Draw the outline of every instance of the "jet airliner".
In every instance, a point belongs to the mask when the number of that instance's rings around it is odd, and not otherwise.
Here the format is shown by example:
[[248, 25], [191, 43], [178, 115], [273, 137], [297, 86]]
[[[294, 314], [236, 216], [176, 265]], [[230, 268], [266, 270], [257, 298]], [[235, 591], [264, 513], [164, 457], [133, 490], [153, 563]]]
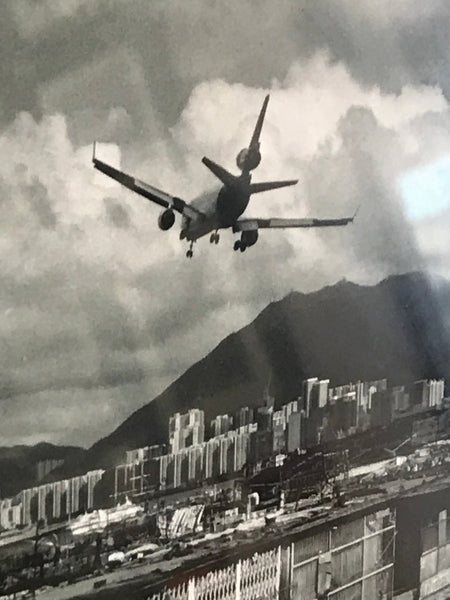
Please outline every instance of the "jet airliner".
[[191, 259], [193, 255], [193, 244], [201, 237], [210, 234], [210, 243], [218, 244], [219, 240], [219, 230], [231, 228], [234, 233], [240, 233], [240, 237], [234, 243], [234, 250], [242, 252], [257, 242], [259, 230], [267, 228], [304, 228], [334, 226], [343, 226], [353, 222], [355, 216], [337, 219], [297, 218], [241, 218], [248, 205], [251, 195], [296, 184], [298, 180], [275, 181], [252, 183], [252, 172], [261, 162], [260, 143], [260, 136], [269, 98], [268, 94], [264, 100], [249, 146], [237, 153], [236, 162], [241, 175], [234, 175], [207, 157], [203, 157], [202, 162], [221, 182], [222, 186], [218, 191], [208, 195], [203, 195], [189, 202], [160, 190], [101, 161], [95, 155], [95, 142], [93, 157], [94, 167], [134, 192], [163, 207], [158, 219], [158, 224], [161, 230], [168, 231], [175, 223], [175, 213], [181, 214], [181, 223], [180, 240], [184, 239], [190, 244], [186, 256]]

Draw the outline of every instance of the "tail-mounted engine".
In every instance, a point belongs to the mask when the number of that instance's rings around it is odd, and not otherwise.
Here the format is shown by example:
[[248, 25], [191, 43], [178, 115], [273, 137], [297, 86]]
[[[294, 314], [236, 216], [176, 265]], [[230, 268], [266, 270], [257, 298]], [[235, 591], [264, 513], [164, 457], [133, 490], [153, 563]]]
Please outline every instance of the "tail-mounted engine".
[[256, 168], [260, 163], [261, 159], [261, 155], [258, 149], [252, 148], [243, 148], [238, 154], [236, 158], [236, 162], [238, 167], [241, 171], [246, 171], [248, 172]]
[[259, 114], [257, 122], [248, 148], [242, 149], [238, 154], [236, 159], [237, 165], [243, 173], [248, 173], [259, 165], [261, 159], [261, 155], [259, 151], [260, 145], [259, 140], [269, 98], [269, 94], [265, 98], [263, 105]]
[[159, 215], [158, 220], [158, 225], [161, 230], [166, 231], [170, 229], [173, 225], [175, 221], [175, 215], [172, 209], [166, 209]]

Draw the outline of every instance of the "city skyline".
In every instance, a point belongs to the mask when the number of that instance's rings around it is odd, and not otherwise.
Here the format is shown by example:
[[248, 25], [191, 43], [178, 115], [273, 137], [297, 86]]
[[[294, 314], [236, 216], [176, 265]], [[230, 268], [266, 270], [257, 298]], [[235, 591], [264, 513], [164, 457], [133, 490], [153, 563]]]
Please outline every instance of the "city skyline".
[[[12, 497], [0, 498], [0, 526], [6, 529], [29, 525], [42, 519], [51, 523], [88, 511], [125, 500], [141, 501], [158, 493], [166, 493], [180, 489], [200, 487], [205, 482], [213, 483], [244, 473], [247, 478], [268, 466], [282, 466], [287, 458], [329, 445], [362, 432], [366, 433], [376, 427], [390, 427], [397, 419], [414, 418], [411, 437], [403, 441], [434, 441], [448, 425], [449, 405], [445, 397], [445, 380], [420, 380], [391, 387], [386, 379], [375, 381], [357, 381], [333, 387], [328, 379], [313, 377], [302, 382], [301, 388], [302, 395], [281, 405], [276, 409], [272, 398], [267, 393], [261, 405], [253, 407], [243, 406], [233, 415], [218, 415], [220, 421], [235, 424], [219, 434], [212, 426], [207, 436], [204, 427], [204, 411], [192, 406], [185, 414], [175, 413], [167, 420], [167, 443], [129, 449], [123, 455], [126, 462], [61, 479], [52, 477], [50, 468], [44, 475], [51, 475], [45, 483], [40, 482], [42, 469], [49, 466], [40, 462], [35, 465], [38, 476], [35, 486], [23, 489]], [[432, 415], [422, 419], [430, 409], [437, 410], [440, 416]], [[60, 465], [54, 460], [53, 470]], [[100, 493], [95, 489], [100, 483]]]

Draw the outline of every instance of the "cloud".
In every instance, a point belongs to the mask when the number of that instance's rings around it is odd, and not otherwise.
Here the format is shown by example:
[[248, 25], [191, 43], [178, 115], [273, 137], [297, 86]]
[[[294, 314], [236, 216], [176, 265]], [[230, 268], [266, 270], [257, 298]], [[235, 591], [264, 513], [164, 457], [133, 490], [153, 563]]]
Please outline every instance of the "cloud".
[[143, 391], [142, 386], [129, 384], [119, 388], [99, 388], [87, 391], [81, 388], [73, 388], [65, 390], [48, 390], [31, 394], [18, 395], [0, 402], [0, 438], [10, 445], [25, 443], [32, 445], [44, 440], [52, 443], [61, 444], [89, 445], [98, 440], [98, 430], [92, 427], [93, 422], [102, 423], [103, 431], [109, 431], [128, 416], [130, 403], [135, 405], [142, 401], [141, 395]]
[[[0, 332], [4, 343], [0, 355], [3, 372], [0, 405], [7, 420], [9, 440], [49, 438], [56, 441], [88, 444], [113, 429], [123, 418], [149, 400], [232, 331], [246, 324], [269, 302], [293, 290], [310, 291], [345, 277], [369, 284], [386, 275], [423, 265], [434, 252], [426, 241], [419, 240], [404, 215], [396, 181], [402, 173], [439, 153], [448, 130], [448, 104], [440, 88], [409, 83], [389, 94], [381, 85], [362, 85], [345, 62], [336, 62], [324, 50], [290, 63], [282, 77], [251, 83], [238, 81], [235, 64], [220, 63], [218, 70], [230, 77], [216, 77], [212, 58], [205, 55], [197, 66], [199, 79], [209, 70], [212, 76], [196, 85], [170, 129], [166, 129], [140, 52], [118, 48], [112, 57], [102, 53], [102, 61], [82, 63], [40, 85], [41, 117], [20, 112], [0, 136], [0, 152], [10, 160], [0, 162], [0, 200], [3, 209], [0, 227]], [[92, 168], [90, 140], [100, 134], [97, 155], [153, 184], [188, 200], [218, 183], [199, 161], [205, 153], [232, 170], [236, 153], [248, 143], [263, 97], [270, 88], [271, 98], [262, 137], [263, 160], [254, 179], [300, 178], [298, 187], [254, 197], [248, 211], [250, 215], [340, 217], [362, 207], [354, 225], [340, 230], [275, 232], [263, 231], [257, 244], [243, 255], [232, 252], [233, 234], [224, 231], [220, 246], [209, 246], [207, 239], [198, 243], [193, 261], [184, 260], [184, 248], [175, 229], [165, 233], [157, 228], [158, 208], [118, 186]], [[186, 14], [203, 14], [199, 3], [163, 21], [174, 36]], [[250, 40], [270, 28], [261, 12]], [[223, 13], [204, 15], [199, 35]], [[173, 67], [181, 71], [189, 56], [189, 46]], [[142, 125], [144, 132], [152, 131], [151, 145], [144, 135], [132, 136]], [[246, 25], [231, 13], [230, 18], [243, 34]], [[248, 21], [252, 6], [246, 4], [238, 11]], [[115, 65], [123, 87], [109, 77]], [[229, 39], [222, 31], [217, 41], [220, 48]], [[244, 55], [244, 69], [256, 59]], [[291, 38], [281, 44], [297, 47]], [[282, 2], [281, 13], [293, 6]], [[44, 419], [42, 406], [49, 407]]]
[[16, 0], [11, 4], [14, 21], [21, 35], [26, 38], [31, 37], [54, 25], [62, 20], [71, 17], [82, 8], [89, 8], [93, 4], [88, 0], [64, 0], [64, 2], [56, 2], [53, 0], [39, 0], [36, 2], [32, 0]]
[[[368, 86], [380, 86], [383, 91], [399, 92], [404, 85], [436, 84], [449, 96], [449, 80], [447, 69], [450, 51], [447, 42], [450, 16], [445, 0], [431, 0], [418, 6], [414, 0], [381, 1], [362, 0], [356, 5], [350, 0], [337, 3], [333, 0], [278, 0], [275, 10], [272, 0], [245, 0], [230, 6], [226, 3], [195, 0], [188, 3], [138, 0], [129, 3], [113, 0], [55, 2], [51, 0], [19, 0], [4, 5], [0, 34], [3, 118], [11, 121], [18, 110], [26, 110], [40, 116], [51, 106], [67, 115], [71, 134], [81, 143], [87, 142], [76, 137], [86, 134], [86, 123], [95, 118], [95, 130], [101, 130], [100, 106], [109, 101], [107, 108], [134, 105], [139, 102], [136, 95], [143, 94], [139, 118], [144, 118], [144, 106], [166, 127], [176, 122], [192, 91], [199, 83], [217, 78], [254, 87], [269, 87], [273, 79], [283, 80], [291, 64], [298, 59], [307, 60], [319, 50], [327, 50], [334, 60], [345, 64], [354, 78]], [[139, 135], [141, 122], [128, 130], [129, 140]], [[134, 108], [129, 112], [134, 120]]]
[[[408, 172], [403, 175], [399, 182], [400, 189], [404, 198], [407, 212], [412, 219], [416, 219], [436, 212], [450, 205], [450, 156], [447, 155], [442, 158], [425, 166]], [[426, 197], [427, 201], [423, 202]]]
[[109, 198], [105, 198], [105, 207], [107, 216], [110, 222], [114, 225], [119, 228], [128, 228], [131, 223], [130, 216], [127, 210], [117, 201]]
[[448, 242], [448, 234], [450, 226], [450, 207], [448, 206], [432, 215], [426, 216], [417, 222], [415, 229], [419, 245], [425, 261], [431, 271], [449, 279], [450, 279], [450, 250]]

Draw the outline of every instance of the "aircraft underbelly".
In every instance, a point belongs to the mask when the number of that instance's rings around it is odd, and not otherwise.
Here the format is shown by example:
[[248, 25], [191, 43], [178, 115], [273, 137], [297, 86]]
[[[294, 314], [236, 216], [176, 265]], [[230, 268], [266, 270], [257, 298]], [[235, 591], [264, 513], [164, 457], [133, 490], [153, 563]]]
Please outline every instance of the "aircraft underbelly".
[[191, 221], [186, 236], [188, 240], [195, 240], [209, 233], [218, 229], [218, 223], [216, 215], [212, 215], [212, 216], [203, 220]]
[[204, 194], [192, 202], [192, 207], [198, 210], [200, 214], [190, 219], [183, 219], [182, 228], [186, 235], [186, 239], [191, 240], [195, 240], [217, 229], [218, 227], [216, 205], [217, 207], [217, 202], [218, 190]]
[[185, 221], [182, 227], [188, 240], [195, 240], [210, 233], [218, 229], [224, 229], [232, 226], [245, 209], [248, 203], [248, 196], [243, 196], [224, 187], [218, 192], [212, 192], [201, 197], [192, 202], [192, 206], [201, 212], [202, 216], [195, 217], [189, 221]]

